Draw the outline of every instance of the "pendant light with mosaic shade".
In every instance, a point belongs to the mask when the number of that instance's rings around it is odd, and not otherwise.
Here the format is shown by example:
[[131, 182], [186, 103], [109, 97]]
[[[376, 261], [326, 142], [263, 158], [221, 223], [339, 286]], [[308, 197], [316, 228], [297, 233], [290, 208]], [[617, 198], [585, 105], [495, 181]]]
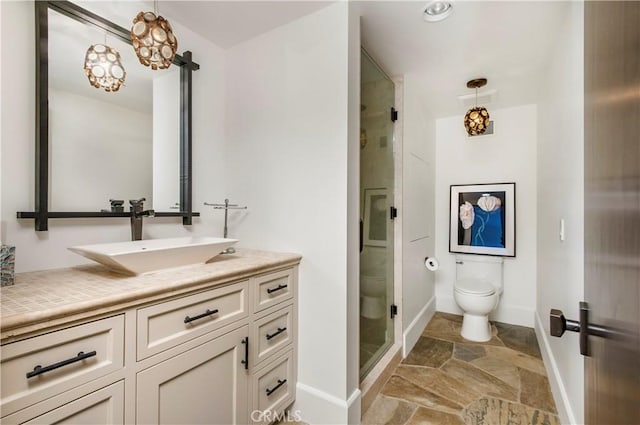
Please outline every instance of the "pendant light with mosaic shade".
[[157, 0], [154, 3], [154, 12], [139, 12], [133, 21], [133, 25], [131, 29], [131, 38], [133, 47], [138, 58], [143, 65], [148, 66], [155, 70], [168, 68], [172, 63], [178, 48], [178, 43], [171, 26], [167, 20], [158, 14], [157, 9]]
[[478, 88], [485, 86], [487, 83], [487, 79], [483, 78], [474, 79], [467, 82], [467, 88], [475, 88], [476, 92], [476, 99], [475, 106], [467, 111], [464, 118], [464, 125], [468, 134], [472, 136], [483, 134], [489, 125], [490, 121], [490, 117], [486, 108], [481, 106], [477, 106], [477, 94]]
[[105, 36], [105, 43], [92, 45], [88, 49], [85, 55], [84, 66], [84, 71], [88, 78], [91, 85], [97, 88], [101, 88], [108, 92], [117, 92], [124, 83], [125, 79], [126, 73], [122, 64], [120, 54], [116, 49], [111, 47], [106, 44], [106, 34]]

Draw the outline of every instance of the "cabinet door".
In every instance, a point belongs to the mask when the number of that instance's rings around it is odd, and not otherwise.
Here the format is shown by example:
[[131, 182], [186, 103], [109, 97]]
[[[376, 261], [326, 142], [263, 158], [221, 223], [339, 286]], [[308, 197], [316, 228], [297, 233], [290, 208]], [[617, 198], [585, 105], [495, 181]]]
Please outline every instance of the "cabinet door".
[[104, 424], [124, 424], [124, 383], [121, 381], [116, 383], [71, 402], [27, 422], [24, 424], [69, 424], [73, 425]]
[[137, 374], [137, 423], [174, 424], [246, 424], [248, 409], [248, 374], [242, 362], [245, 358], [245, 345], [242, 341], [248, 334], [248, 326], [239, 329], [212, 340], [143, 371]]

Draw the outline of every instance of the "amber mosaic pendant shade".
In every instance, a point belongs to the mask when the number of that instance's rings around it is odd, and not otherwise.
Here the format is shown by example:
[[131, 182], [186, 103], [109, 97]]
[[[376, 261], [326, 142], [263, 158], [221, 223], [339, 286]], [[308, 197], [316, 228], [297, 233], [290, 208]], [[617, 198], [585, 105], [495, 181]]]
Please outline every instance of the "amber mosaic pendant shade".
[[168, 68], [172, 63], [178, 48], [177, 40], [169, 23], [165, 18], [153, 12], [139, 12], [135, 18], [131, 30], [131, 38], [134, 49], [140, 61], [143, 65], [151, 67], [154, 70]]
[[488, 128], [490, 121], [490, 116], [486, 108], [481, 106], [477, 106], [477, 89], [487, 84], [487, 80], [483, 78], [471, 80], [467, 83], [467, 87], [476, 89], [476, 106], [468, 110], [464, 118], [464, 125], [468, 134], [472, 136], [483, 134]]
[[91, 85], [97, 88], [102, 88], [108, 92], [117, 92], [124, 83], [126, 73], [122, 64], [119, 52], [115, 49], [105, 44], [96, 44], [89, 47], [85, 55], [84, 70], [88, 78]]
[[467, 111], [464, 119], [464, 123], [466, 130], [469, 135], [476, 135], [483, 134], [486, 130], [489, 125], [490, 119], [489, 113], [485, 107], [474, 106], [474, 107]]

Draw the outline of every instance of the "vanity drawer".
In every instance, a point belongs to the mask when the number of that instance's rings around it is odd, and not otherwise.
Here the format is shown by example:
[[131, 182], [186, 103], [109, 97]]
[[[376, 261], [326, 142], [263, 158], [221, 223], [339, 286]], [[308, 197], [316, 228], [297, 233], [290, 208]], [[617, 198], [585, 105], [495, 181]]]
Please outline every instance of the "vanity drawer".
[[294, 276], [293, 269], [289, 269], [261, 276], [255, 278], [254, 283], [253, 311], [258, 312], [293, 297], [294, 283]]
[[124, 366], [124, 315], [119, 315], [12, 343], [2, 346], [0, 350], [1, 364], [0, 408], [3, 416], [118, 370]]
[[4, 425], [17, 424], [29, 425], [42, 424], [92, 424], [117, 425], [124, 424], [125, 385], [123, 380], [66, 403], [62, 403], [57, 407], [35, 417], [31, 407], [1, 419]]
[[248, 303], [247, 299], [248, 281], [244, 281], [227, 286], [214, 289], [137, 310], [137, 359], [141, 360], [178, 345], [194, 338], [248, 316]]
[[259, 415], [251, 415], [252, 423], [261, 424], [267, 424], [272, 422], [273, 417], [273, 413], [280, 413], [294, 401], [296, 389], [296, 378], [294, 372], [294, 364], [293, 351], [288, 351], [282, 356], [278, 357], [275, 361], [259, 371], [252, 376], [252, 407], [251, 412], [255, 411], [264, 412], [264, 417], [260, 419]]
[[252, 350], [252, 364], [256, 365], [266, 359], [267, 357], [283, 348], [292, 342], [295, 334], [293, 315], [293, 307], [290, 303], [288, 306], [264, 317], [256, 320], [252, 324], [251, 335], [251, 339], [254, 343], [256, 348]]

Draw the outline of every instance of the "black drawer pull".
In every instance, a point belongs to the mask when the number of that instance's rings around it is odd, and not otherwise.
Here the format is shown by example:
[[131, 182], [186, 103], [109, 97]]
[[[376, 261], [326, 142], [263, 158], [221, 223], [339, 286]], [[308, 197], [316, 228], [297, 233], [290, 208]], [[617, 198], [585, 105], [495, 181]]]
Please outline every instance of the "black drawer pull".
[[207, 309], [205, 312], [199, 315], [191, 317], [187, 316], [185, 317], [184, 322], [186, 324], [199, 319], [218, 313], [220, 311], [217, 309], [211, 310]]
[[283, 385], [287, 382], [287, 379], [282, 380], [278, 379], [278, 382], [276, 386], [271, 389], [267, 388], [266, 391], [266, 395], [269, 396]]
[[285, 327], [282, 328], [278, 327], [276, 332], [275, 332], [272, 334], [266, 334], [266, 339], [269, 340], [286, 331], [288, 329]]
[[45, 367], [38, 365], [34, 367], [33, 371], [27, 372], [26, 375], [27, 379], [34, 377], [39, 375], [68, 365], [97, 355], [96, 351], [92, 351], [87, 353], [79, 352], [77, 356], [73, 358], [62, 361]]
[[288, 285], [286, 284], [282, 285], [282, 284], [274, 288], [271, 288], [267, 289], [267, 293], [269, 294], [273, 294], [272, 293], [283, 289], [288, 287]]
[[249, 337], [244, 337], [241, 342], [245, 345], [244, 355], [244, 359], [240, 361], [243, 365], [244, 363], [244, 369], [248, 371], [249, 365], [249, 359], [248, 361], [249, 355]]

